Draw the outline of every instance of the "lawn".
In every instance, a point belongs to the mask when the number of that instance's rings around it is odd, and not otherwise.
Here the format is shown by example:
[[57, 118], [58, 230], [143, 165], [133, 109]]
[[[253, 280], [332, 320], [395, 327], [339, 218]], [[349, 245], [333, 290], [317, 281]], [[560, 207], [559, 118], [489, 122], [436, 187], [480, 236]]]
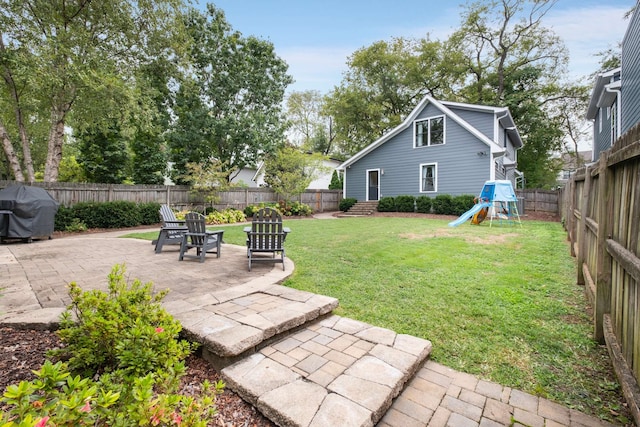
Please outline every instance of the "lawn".
[[[615, 419], [621, 403], [621, 396], [606, 350], [591, 339], [591, 322], [582, 288], [575, 284], [575, 260], [570, 256], [565, 232], [559, 223], [526, 220], [521, 227], [464, 224], [456, 228], [449, 228], [446, 221], [415, 218], [374, 217], [331, 220], [289, 220], [284, 223], [293, 230], [287, 238], [287, 256], [295, 262], [295, 272], [283, 285], [338, 298], [341, 304], [336, 314], [427, 339], [433, 343], [432, 359], [447, 366], [508, 386], [551, 399], [564, 405], [611, 420]], [[243, 245], [245, 238], [241, 226], [225, 226], [225, 242]]]

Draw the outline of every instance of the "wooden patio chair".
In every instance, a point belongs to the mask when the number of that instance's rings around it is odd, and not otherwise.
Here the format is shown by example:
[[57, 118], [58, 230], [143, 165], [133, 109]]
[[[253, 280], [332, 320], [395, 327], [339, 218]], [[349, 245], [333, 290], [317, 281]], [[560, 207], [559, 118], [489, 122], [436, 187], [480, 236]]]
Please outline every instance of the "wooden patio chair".
[[[216, 253], [218, 259], [221, 253], [221, 246], [223, 235], [223, 230], [211, 231], [206, 231], [205, 217], [199, 213], [189, 212], [185, 218], [186, 226], [188, 231], [182, 235], [182, 238], [179, 257], [180, 262], [185, 257], [199, 258], [199, 262], [204, 262], [206, 253]], [[196, 254], [192, 255], [186, 254], [191, 248], [196, 248]]]
[[157, 239], [152, 242], [155, 246], [155, 253], [161, 253], [164, 245], [174, 244], [181, 245], [182, 237], [188, 230], [185, 224], [185, 221], [176, 219], [174, 212], [168, 205], [164, 204], [160, 206], [159, 214], [161, 219], [162, 225]]
[[[263, 208], [254, 214], [251, 226], [244, 229], [247, 235], [247, 254], [249, 265], [249, 271], [251, 271], [252, 262], [265, 262], [282, 263], [283, 271], [285, 268], [284, 260], [285, 258], [285, 251], [284, 244], [287, 235], [290, 231], [288, 227], [283, 227], [282, 218], [276, 210], [271, 208]], [[270, 253], [272, 257], [255, 257], [256, 254], [261, 254], [263, 253]], [[280, 253], [279, 259], [275, 256]]]

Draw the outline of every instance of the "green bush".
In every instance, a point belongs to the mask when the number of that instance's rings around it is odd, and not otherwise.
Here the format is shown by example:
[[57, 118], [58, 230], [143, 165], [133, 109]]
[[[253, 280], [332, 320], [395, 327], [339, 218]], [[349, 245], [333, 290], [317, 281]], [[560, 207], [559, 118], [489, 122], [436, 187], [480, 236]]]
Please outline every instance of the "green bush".
[[100, 227], [100, 223], [97, 219], [96, 210], [99, 203], [89, 202], [82, 202], [75, 205], [71, 208], [73, 212], [73, 217], [76, 218], [86, 225], [89, 228], [96, 228]]
[[287, 205], [287, 209], [284, 214], [287, 216], [309, 216], [313, 214], [313, 210], [309, 205], [296, 201]]
[[442, 194], [444, 195], [439, 195], [434, 198], [432, 204], [434, 213], [442, 215], [454, 215], [453, 200], [452, 196], [447, 194]]
[[206, 216], [206, 220], [207, 224], [231, 224], [246, 221], [246, 217], [244, 212], [233, 208], [229, 208], [222, 211], [214, 211], [210, 213]]
[[1, 399], [3, 411], [0, 415], [0, 425], [7, 427], [58, 425], [63, 426], [191, 426], [204, 427], [213, 421], [216, 411], [215, 396], [223, 391], [224, 384], [220, 381], [213, 385], [205, 381], [199, 394], [187, 396], [176, 394], [180, 377], [185, 371], [183, 360], [195, 346], [185, 341], [177, 341], [181, 326], [160, 306], [166, 291], [152, 295], [150, 283], [142, 285], [138, 279], [129, 286], [125, 280], [125, 268], [116, 265], [109, 276], [109, 292], [93, 291], [82, 292], [74, 282], [70, 287], [71, 304], [63, 315], [58, 333], [65, 347], [49, 352], [49, 356], [66, 358], [68, 363], [47, 361], [39, 371], [34, 371], [36, 380], [9, 386]]
[[471, 209], [475, 204], [473, 195], [460, 195], [453, 198], [453, 205], [454, 215], [461, 215]]
[[396, 207], [395, 200], [393, 197], [383, 197], [379, 199], [377, 210], [380, 212], [394, 212], [396, 211]]
[[140, 225], [153, 225], [159, 223], [159, 214], [160, 204], [153, 202], [137, 204], [133, 202], [123, 201], [116, 201], [112, 202], [81, 202], [69, 208], [60, 205], [55, 217], [55, 230], [60, 231], [78, 230], [78, 224], [82, 224], [86, 228], [117, 228], [132, 227]]
[[426, 196], [420, 196], [416, 198], [416, 208], [417, 212], [426, 214], [431, 213], [432, 204], [432, 200], [430, 197]]
[[74, 209], [60, 205], [58, 209], [54, 218], [54, 231], [64, 231], [72, 224], [74, 220], [79, 221], [75, 216]]
[[357, 203], [357, 199], [355, 198], [344, 198], [340, 200], [339, 205], [339, 210], [344, 212], [348, 211], [351, 207]]
[[87, 226], [77, 218], [73, 218], [70, 224], [65, 227], [64, 231], [71, 232], [83, 232], [87, 230]]
[[160, 204], [156, 202], [150, 202], [138, 204], [138, 208], [140, 213], [140, 221], [141, 225], [154, 225], [160, 223], [159, 209], [160, 211]]
[[53, 351], [49, 355], [67, 360], [71, 371], [90, 375], [96, 372], [117, 371], [142, 377], [150, 372], [160, 372], [177, 369], [179, 362], [191, 352], [192, 347], [187, 341], [176, 341], [182, 325], [162, 308], [161, 302], [168, 291], [162, 291], [152, 295], [152, 283], [143, 284], [137, 279], [128, 285], [125, 278], [125, 266], [115, 265], [108, 277], [108, 293], [97, 290], [83, 292], [74, 281], [69, 286], [69, 294], [72, 302], [62, 316], [58, 334], [65, 346]]
[[415, 212], [415, 197], [410, 195], [400, 195], [395, 198], [395, 204], [397, 212]]

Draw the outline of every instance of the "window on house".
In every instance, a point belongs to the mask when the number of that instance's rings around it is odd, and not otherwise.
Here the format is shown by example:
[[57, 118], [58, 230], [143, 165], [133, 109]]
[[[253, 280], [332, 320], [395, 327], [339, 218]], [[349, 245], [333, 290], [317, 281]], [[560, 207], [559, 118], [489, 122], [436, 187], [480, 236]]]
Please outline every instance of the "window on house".
[[610, 117], [611, 123], [611, 144], [613, 145], [618, 136], [617, 133], [617, 102], [614, 102], [612, 106], [610, 108], [611, 113]]
[[444, 116], [434, 117], [425, 120], [415, 121], [415, 147], [420, 147], [434, 145], [444, 144], [444, 133], [445, 119]]
[[599, 133], [602, 132], [602, 120], [603, 112], [601, 107], [599, 110], [598, 116], [599, 120], [599, 129], [598, 131]]
[[420, 192], [437, 192], [437, 164], [420, 164], [421, 185]]

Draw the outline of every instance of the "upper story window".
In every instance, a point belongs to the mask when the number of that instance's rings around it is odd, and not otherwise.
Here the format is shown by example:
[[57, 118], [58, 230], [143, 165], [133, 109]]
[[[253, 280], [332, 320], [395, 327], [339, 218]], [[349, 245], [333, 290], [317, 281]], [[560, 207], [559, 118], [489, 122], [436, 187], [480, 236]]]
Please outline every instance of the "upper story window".
[[444, 144], [445, 140], [445, 116], [439, 116], [437, 117], [433, 117], [415, 122], [414, 133], [415, 137], [414, 144], [415, 147], [420, 147], [434, 145]]

